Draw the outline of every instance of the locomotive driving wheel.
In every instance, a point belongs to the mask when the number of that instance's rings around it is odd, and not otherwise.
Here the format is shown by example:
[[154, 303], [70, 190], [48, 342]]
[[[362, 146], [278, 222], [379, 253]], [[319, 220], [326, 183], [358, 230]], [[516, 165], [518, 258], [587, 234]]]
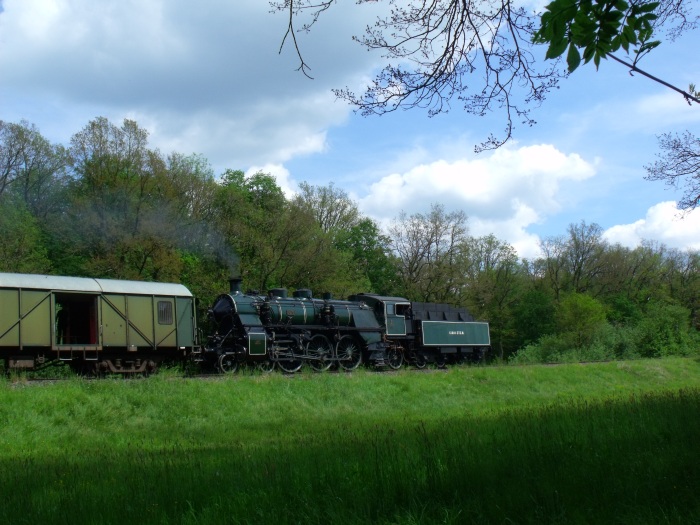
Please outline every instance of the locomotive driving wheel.
[[393, 346], [388, 349], [387, 354], [387, 360], [386, 362], [389, 367], [394, 370], [399, 370], [403, 364], [404, 358], [403, 353], [401, 347]]
[[279, 356], [279, 360], [277, 362], [278, 367], [284, 372], [290, 374], [295, 373], [301, 369], [303, 362], [299, 359], [294, 359], [294, 353], [290, 348], [289, 355], [283, 355]]
[[331, 361], [333, 347], [327, 337], [321, 334], [315, 334], [306, 345], [306, 354], [310, 367], [314, 370], [319, 372], [328, 370], [332, 364], [332, 359]]
[[341, 337], [336, 346], [336, 354], [340, 365], [344, 370], [351, 371], [356, 369], [362, 363], [362, 350], [353, 337], [347, 335], [342, 337]]
[[272, 372], [274, 369], [275, 363], [269, 360], [269, 359], [265, 359], [267, 360], [260, 361], [255, 364], [255, 368], [258, 370], [262, 373], [266, 374]]
[[220, 371], [225, 374], [230, 374], [236, 372], [238, 368], [238, 362], [233, 354], [222, 354], [219, 358], [218, 362], [218, 366]]

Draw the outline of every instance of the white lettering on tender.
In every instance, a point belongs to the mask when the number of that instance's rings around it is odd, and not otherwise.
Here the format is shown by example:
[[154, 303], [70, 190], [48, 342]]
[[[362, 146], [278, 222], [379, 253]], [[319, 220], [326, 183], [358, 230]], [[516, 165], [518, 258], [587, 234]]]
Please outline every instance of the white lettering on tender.
[[449, 335], [464, 335], [464, 331], [448, 331]]

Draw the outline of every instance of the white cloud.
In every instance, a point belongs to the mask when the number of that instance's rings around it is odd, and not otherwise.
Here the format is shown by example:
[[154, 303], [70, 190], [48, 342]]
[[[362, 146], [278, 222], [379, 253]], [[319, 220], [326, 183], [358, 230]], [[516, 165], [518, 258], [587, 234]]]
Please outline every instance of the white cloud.
[[605, 239], [611, 243], [618, 243], [629, 248], [633, 248], [640, 245], [642, 240], [656, 240], [672, 248], [700, 250], [700, 209], [696, 209], [691, 212], [682, 213], [676, 207], [676, 203], [672, 201], [664, 201], [649, 208], [644, 219], [638, 220], [631, 224], [617, 225], [606, 230], [604, 234]]
[[361, 211], [384, 223], [394, 218], [403, 211], [407, 213], [426, 212], [432, 203], [441, 203], [449, 210], [462, 210], [467, 213], [472, 234], [480, 236], [492, 233], [514, 245], [522, 257], [536, 256], [538, 238], [526, 231], [527, 227], [543, 220], [546, 216], [557, 213], [561, 209], [563, 196], [558, 192], [562, 181], [580, 182], [595, 175], [595, 167], [575, 153], [566, 154], [547, 144], [521, 147], [511, 146], [502, 148], [488, 156], [449, 162], [441, 160], [417, 166], [402, 174], [394, 173], [385, 176], [370, 186], [368, 195], [358, 199]]
[[540, 237], [527, 231], [527, 226], [539, 222], [540, 218], [537, 212], [529, 206], [522, 204], [514, 204], [512, 216], [505, 220], [500, 221], [486, 220], [476, 217], [470, 218], [471, 234], [475, 236], [494, 235], [499, 239], [506, 240], [517, 252], [520, 257], [532, 260], [541, 256], [541, 251], [539, 247]]
[[245, 176], [249, 177], [259, 172], [271, 175], [275, 177], [277, 185], [281, 188], [283, 192], [288, 199], [293, 197], [297, 192], [297, 184], [291, 179], [289, 171], [284, 166], [277, 164], [267, 164], [260, 166], [253, 166], [245, 172]]
[[270, 14], [268, 3], [257, 0], [213, 1], [194, 3], [183, 0], [6, 0], [0, 19], [0, 43], [12, 52], [0, 53], [0, 99], [14, 101], [4, 106], [2, 120], [12, 121], [26, 119], [38, 125], [51, 141], [65, 143], [94, 117], [103, 116], [118, 124], [128, 116], [150, 131], [150, 144], [163, 150], [205, 154], [217, 172], [271, 162], [280, 163], [294, 157], [324, 151], [326, 129], [341, 124], [352, 111], [345, 103], [337, 102], [329, 89], [355, 82], [375, 59], [350, 40], [351, 33], [365, 27], [361, 19], [371, 11], [352, 5], [335, 5], [312, 33], [298, 37], [315, 79], [310, 80], [294, 69], [299, 65], [289, 41], [280, 55], [278, 51], [286, 26], [286, 13]]

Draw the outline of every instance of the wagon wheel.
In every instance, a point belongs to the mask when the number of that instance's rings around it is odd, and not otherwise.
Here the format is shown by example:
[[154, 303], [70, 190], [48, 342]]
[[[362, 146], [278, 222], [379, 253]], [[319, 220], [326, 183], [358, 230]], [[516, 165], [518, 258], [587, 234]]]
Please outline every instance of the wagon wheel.
[[403, 364], [404, 358], [403, 352], [401, 351], [400, 347], [391, 347], [387, 352], [387, 363], [390, 368], [394, 370], [399, 370]]
[[336, 346], [336, 354], [339, 360], [339, 364], [344, 370], [351, 371], [356, 369], [362, 363], [362, 350], [352, 336], [345, 336], [341, 337]]
[[298, 359], [294, 359], [294, 352], [289, 348], [289, 356], [291, 359], [284, 355], [279, 356], [279, 360], [277, 362], [278, 367], [284, 372], [291, 374], [295, 373], [301, 369], [303, 363], [304, 362]]
[[225, 374], [230, 374], [236, 372], [238, 368], [238, 362], [233, 354], [222, 354], [219, 358], [218, 363], [219, 371]]
[[331, 358], [333, 349], [332, 345], [326, 336], [316, 333], [306, 345], [306, 356], [309, 357], [308, 363], [312, 369], [319, 372], [328, 370], [332, 364]]

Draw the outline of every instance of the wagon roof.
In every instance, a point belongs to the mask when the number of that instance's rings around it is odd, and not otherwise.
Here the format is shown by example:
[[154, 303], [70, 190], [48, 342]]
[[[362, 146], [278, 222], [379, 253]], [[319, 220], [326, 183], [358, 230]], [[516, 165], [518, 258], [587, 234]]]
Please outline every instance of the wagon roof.
[[115, 293], [135, 295], [156, 295], [192, 297], [191, 293], [184, 285], [173, 283], [166, 283], [105, 279], [45, 275], [9, 273], [0, 273], [0, 288], [17, 288], [62, 291], [106, 293]]

